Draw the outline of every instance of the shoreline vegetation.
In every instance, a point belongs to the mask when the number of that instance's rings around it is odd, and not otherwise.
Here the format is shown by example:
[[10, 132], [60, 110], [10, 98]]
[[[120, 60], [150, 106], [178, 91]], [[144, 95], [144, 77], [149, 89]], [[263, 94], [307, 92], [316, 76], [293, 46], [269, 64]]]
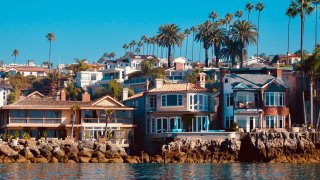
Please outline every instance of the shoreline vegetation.
[[162, 146], [161, 153], [154, 155], [149, 155], [143, 151], [138, 154], [128, 155], [124, 148], [120, 148], [114, 145], [90, 141], [82, 141], [74, 142], [70, 140], [48, 140], [46, 141], [41, 139], [37, 141], [20, 139], [18, 140], [18, 145], [13, 143], [3, 142], [0, 145], [0, 163], [225, 163], [248, 162], [292, 163], [320, 163], [320, 149], [312, 142], [316, 142], [319, 134], [313, 133], [297, 133], [279, 132], [275, 133], [267, 132], [260, 132], [258, 133], [243, 133], [239, 135], [242, 138], [205, 140], [188, 138], [176, 140]]

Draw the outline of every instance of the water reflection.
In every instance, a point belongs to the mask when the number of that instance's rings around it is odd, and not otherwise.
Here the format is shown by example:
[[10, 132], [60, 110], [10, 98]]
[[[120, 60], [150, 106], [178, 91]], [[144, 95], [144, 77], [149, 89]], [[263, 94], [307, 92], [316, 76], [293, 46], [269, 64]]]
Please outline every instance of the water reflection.
[[320, 165], [310, 164], [271, 164], [255, 163], [251, 164], [241, 163], [243, 164], [237, 163], [233, 164], [0, 164], [0, 179], [142, 179], [209, 179], [275, 179], [317, 179], [320, 175]]

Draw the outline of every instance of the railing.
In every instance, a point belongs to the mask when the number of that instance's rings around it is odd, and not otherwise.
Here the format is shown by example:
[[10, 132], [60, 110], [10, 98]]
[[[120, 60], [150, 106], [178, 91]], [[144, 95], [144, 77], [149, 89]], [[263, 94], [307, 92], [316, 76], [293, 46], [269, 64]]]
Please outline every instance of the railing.
[[[82, 118], [81, 121], [83, 123], [106, 123], [106, 119], [104, 118]], [[121, 118], [115, 119], [117, 118], [111, 118], [111, 121], [107, 123], [119, 123], [128, 124], [132, 124], [132, 119]]]
[[10, 121], [10, 123], [34, 123], [43, 124], [41, 123], [50, 124], [60, 124], [61, 122], [61, 118], [11, 118]]
[[254, 103], [256, 102], [250, 101], [244, 101], [246, 102], [242, 101], [237, 101], [239, 102], [235, 102], [235, 108], [238, 109], [255, 109], [260, 108]]

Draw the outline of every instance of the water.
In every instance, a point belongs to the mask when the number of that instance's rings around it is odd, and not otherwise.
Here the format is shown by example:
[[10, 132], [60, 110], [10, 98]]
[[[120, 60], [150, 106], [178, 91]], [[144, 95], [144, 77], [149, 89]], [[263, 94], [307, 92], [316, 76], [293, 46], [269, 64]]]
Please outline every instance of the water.
[[0, 164], [0, 179], [272, 179], [320, 179], [320, 165], [310, 164], [254, 164], [233, 163], [235, 164]]

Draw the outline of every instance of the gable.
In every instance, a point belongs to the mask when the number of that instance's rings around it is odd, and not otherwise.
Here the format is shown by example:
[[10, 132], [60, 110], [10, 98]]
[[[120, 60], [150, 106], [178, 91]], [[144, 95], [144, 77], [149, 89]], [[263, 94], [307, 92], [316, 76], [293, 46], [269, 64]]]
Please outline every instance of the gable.
[[243, 83], [239, 83], [235, 85], [234, 85], [233, 89], [248, 89], [249, 87]]
[[109, 96], [105, 96], [101, 98], [92, 103], [92, 106], [107, 107], [123, 107], [124, 105], [119, 102], [111, 97]]
[[34, 92], [26, 96], [29, 98], [38, 98], [39, 99], [44, 97], [45, 96], [41, 93], [37, 91]]
[[265, 91], [284, 91], [287, 89], [285, 87], [280, 84], [276, 82], [273, 82], [269, 84], [265, 89]]

